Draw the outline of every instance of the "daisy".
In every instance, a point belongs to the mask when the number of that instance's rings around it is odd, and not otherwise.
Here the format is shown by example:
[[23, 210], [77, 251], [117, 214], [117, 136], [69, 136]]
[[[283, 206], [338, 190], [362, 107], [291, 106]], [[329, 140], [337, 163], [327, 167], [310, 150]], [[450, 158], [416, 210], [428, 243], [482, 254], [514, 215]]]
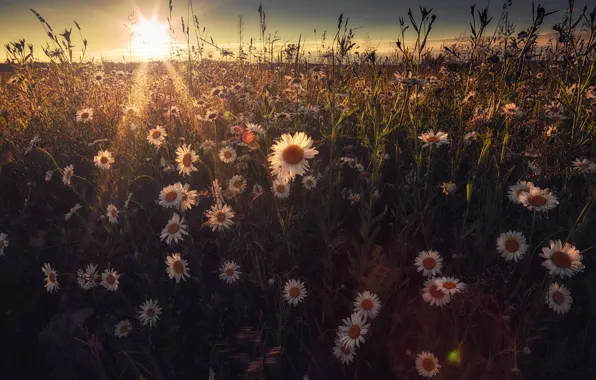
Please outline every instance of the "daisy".
[[55, 270], [51, 268], [50, 264], [46, 263], [42, 266], [42, 270], [46, 277], [45, 280], [46, 284], [45, 285], [46, 290], [48, 293], [52, 293], [54, 291], [58, 291], [59, 289], [59, 284], [57, 279], [58, 275], [56, 271]]
[[177, 284], [181, 279], [186, 281], [186, 277], [190, 277], [188, 270], [188, 264], [186, 260], [180, 258], [180, 253], [175, 253], [172, 255], [167, 257], [165, 262], [167, 265], [166, 271], [170, 279], [175, 278]]
[[77, 272], [77, 281], [79, 285], [82, 289], [87, 290], [96, 286], [97, 286], [97, 280], [101, 277], [96, 271], [98, 266], [93, 264], [88, 264], [84, 270], [80, 269]]
[[506, 261], [514, 260], [516, 262], [524, 256], [528, 248], [528, 244], [526, 243], [526, 239], [521, 232], [510, 230], [509, 232], [503, 233], [497, 238], [496, 242], [497, 250]]
[[270, 168], [273, 175], [283, 179], [294, 179], [296, 175], [304, 175], [309, 168], [308, 160], [313, 158], [319, 152], [311, 147], [313, 143], [312, 139], [302, 132], [298, 132], [292, 136], [288, 134], [283, 134], [279, 140], [272, 147], [273, 152], [269, 156], [268, 160], [270, 164]]
[[127, 336], [132, 330], [132, 324], [127, 320], [120, 320], [115, 326], [114, 335], [119, 338], [127, 337]]
[[118, 221], [118, 216], [119, 212], [115, 205], [114, 204], [110, 204], [107, 206], [107, 210], [106, 215], [110, 223], [117, 223]]
[[235, 175], [229, 180], [228, 184], [228, 188], [233, 192], [237, 194], [241, 193], [245, 190], [247, 185], [245, 180], [243, 176], [239, 175]]
[[227, 163], [231, 163], [235, 161], [237, 157], [237, 153], [236, 152], [232, 147], [227, 146], [222, 148], [219, 152], [219, 157], [222, 162]]
[[183, 199], [183, 188], [179, 182], [178, 183], [164, 187], [160, 192], [159, 197], [159, 205], [166, 208], [173, 208], [179, 206]]
[[140, 305], [140, 309], [138, 312], [138, 317], [143, 325], [145, 326], [149, 325], [151, 327], [155, 326], [160, 319], [159, 315], [163, 314], [162, 313], [162, 308], [157, 301], [151, 300], [147, 300], [144, 304]]
[[339, 359], [343, 364], [348, 364], [354, 360], [355, 354], [355, 349], [346, 344], [342, 344], [339, 337], [335, 339], [335, 344], [333, 348], [333, 352], [335, 357]]
[[239, 135], [243, 133], [244, 132], [244, 128], [242, 126], [238, 125], [232, 125], [234, 126], [230, 126], [229, 129], [230, 133], [233, 134]]
[[273, 183], [273, 190], [275, 197], [280, 198], [288, 198], [288, 197], [290, 193], [290, 187], [286, 180], [285, 179], [277, 178]]
[[221, 265], [220, 270], [219, 278], [224, 281], [225, 281], [229, 284], [231, 284], [239, 279], [239, 275], [242, 273], [237, 270], [240, 268], [234, 261], [226, 261]]
[[558, 314], [562, 315], [567, 313], [570, 309], [573, 302], [573, 299], [570, 292], [568, 288], [563, 285], [559, 285], [558, 283], [554, 283], [550, 285], [548, 292], [546, 296], [546, 304], [554, 311]]
[[50, 181], [53, 176], [54, 172], [52, 171], [47, 171], [45, 175], [45, 181], [48, 182]]
[[539, 212], [543, 212], [555, 208], [558, 203], [559, 203], [556, 197], [546, 189], [542, 189], [534, 186], [530, 188], [529, 192], [522, 192], [519, 197], [521, 204], [526, 207], [530, 210], [535, 210]]
[[422, 134], [417, 138], [425, 143], [422, 147], [431, 147], [434, 145], [438, 147], [442, 145], [449, 144], [448, 134], [440, 131], [435, 134], [434, 130], [430, 130], [430, 131]]
[[71, 208], [69, 212], [64, 215], [66, 221], [70, 220], [74, 214], [75, 213], [80, 209], [83, 207], [78, 203], [76, 205]]
[[305, 288], [304, 283], [299, 280], [293, 279], [289, 279], [286, 283], [284, 287], [284, 291], [283, 298], [285, 300], [290, 304], [294, 306], [303, 301], [307, 294], [307, 292]]
[[588, 173], [596, 171], [596, 163], [592, 163], [587, 159], [585, 158], [581, 160], [579, 158], [572, 162], [572, 163], [577, 170], [581, 172], [586, 172]]
[[261, 185], [257, 184], [256, 183], [253, 187], [252, 193], [254, 197], [255, 199], [263, 194], [263, 188]]
[[473, 141], [477, 140], [479, 137], [478, 133], [474, 131], [473, 131], [466, 133], [464, 136], [464, 140], [466, 144], [466, 145], [470, 145]]
[[420, 376], [424, 377], [429, 378], [433, 377], [438, 374], [441, 367], [438, 360], [435, 355], [429, 352], [422, 352], [416, 356], [416, 368]]
[[151, 144], [157, 147], [159, 147], [164, 143], [165, 139], [166, 136], [167, 138], [167, 134], [164, 128], [160, 126], [156, 126], [155, 128], [150, 130], [147, 137], [147, 141]]
[[92, 78], [94, 83], [99, 84], [104, 80], [105, 76], [103, 72], [99, 71], [95, 73]]
[[435, 283], [436, 278], [425, 280], [423, 291], [422, 289], [422, 294], [424, 301], [430, 304], [430, 305], [443, 306], [449, 303], [451, 299], [448, 293], [438, 288], [438, 287]]
[[352, 205], [360, 202], [361, 198], [360, 194], [352, 192], [352, 190], [349, 190], [347, 197], [348, 201], [349, 200]]
[[0, 256], [4, 256], [4, 249], [9, 246], [9, 240], [7, 240], [7, 236], [9, 236], [5, 233], [1, 233], [0, 236]]
[[513, 103], [507, 103], [509, 104], [505, 104], [502, 108], [502, 112], [504, 116], [509, 117], [520, 116], [523, 114], [522, 113], [517, 106]]
[[353, 313], [350, 317], [343, 320], [343, 326], [338, 326], [338, 336], [341, 343], [352, 348], [359, 347], [360, 343], [366, 342], [364, 336], [367, 334], [371, 324], [366, 324], [366, 317], [359, 313]]
[[100, 169], [106, 170], [110, 168], [111, 164], [113, 164], [115, 160], [110, 152], [106, 150], [102, 151], [98, 151], [98, 152], [96, 156], [94, 156], [94, 162], [96, 167]]
[[452, 182], [448, 182], [448, 183], [443, 182], [443, 183], [441, 186], [442, 192], [447, 195], [448, 195], [454, 192], [457, 188], [456, 184]]
[[304, 176], [302, 180], [302, 183], [305, 189], [310, 190], [315, 188], [317, 184], [317, 180], [314, 176], [310, 175], [306, 175], [308, 176]]
[[422, 272], [423, 276], [435, 276], [441, 273], [443, 264], [443, 259], [438, 252], [433, 250], [427, 251], [421, 251], [418, 255], [415, 260], [415, 264], [418, 272]]
[[376, 294], [367, 290], [362, 293], [359, 293], [353, 303], [354, 307], [354, 312], [361, 313], [365, 317], [372, 320], [378, 316], [381, 306], [381, 302]]
[[440, 277], [442, 278], [435, 279], [434, 283], [437, 287], [437, 289], [442, 291], [446, 293], [451, 296], [461, 292], [465, 289], [466, 285], [458, 279], [451, 277]]
[[200, 145], [200, 149], [204, 152], [206, 152], [210, 150], [216, 146], [215, 142], [211, 140], [207, 139], [202, 143]]
[[198, 192], [195, 190], [189, 190], [189, 184], [184, 184], [181, 188], [181, 200], [178, 206], [178, 210], [184, 211], [189, 210], [198, 203]]
[[235, 215], [231, 207], [225, 204], [215, 204], [204, 214], [210, 219], [205, 223], [211, 227], [213, 231], [217, 230], [222, 232], [224, 229], [228, 229], [235, 223], [232, 219]]
[[77, 122], [86, 123], [92, 120], [93, 118], [94, 110], [91, 108], [86, 108], [79, 110], [76, 114], [76, 120]]
[[265, 135], [265, 131], [262, 126], [261, 126], [258, 124], [250, 123], [246, 123], [246, 129], [251, 132], [258, 136], [263, 136]]
[[528, 181], [521, 181], [516, 184], [509, 187], [508, 193], [508, 197], [510, 201], [517, 204], [521, 204], [520, 198], [521, 194], [525, 192], [528, 193], [532, 187], [534, 187], [533, 183]]
[[180, 175], [190, 175], [194, 171], [199, 170], [192, 164], [199, 160], [199, 156], [192, 150], [190, 145], [185, 144], [181, 147], [178, 147], [176, 151], [177, 156], [176, 161], [178, 164], [177, 168]]
[[562, 243], [560, 239], [556, 241], [550, 241], [549, 247], [543, 247], [540, 256], [546, 259], [541, 265], [549, 270], [551, 275], [554, 274], [563, 277], [567, 276], [570, 277], [574, 276], [578, 272], [583, 271], [584, 266], [581, 261], [582, 260], [582, 256], [576, 248], [568, 243]]
[[71, 179], [74, 174], [74, 167], [72, 164], [67, 166], [63, 169], [63, 175], [62, 180], [65, 186], [71, 186]]
[[115, 271], [111, 269], [108, 268], [102, 273], [101, 278], [102, 278], [101, 285], [105, 287], [107, 290], [112, 291], [116, 291], [118, 288], [120, 275]]
[[138, 108], [134, 106], [127, 106], [124, 110], [124, 116], [130, 118], [131, 118], [135, 117], [138, 113]]
[[188, 235], [188, 227], [184, 222], [184, 217], [180, 218], [180, 216], [175, 212], [172, 217], [168, 222], [166, 226], [162, 229], [160, 237], [162, 241], [165, 240], [167, 244], [171, 244], [172, 240], [176, 243], [180, 240], [184, 240], [182, 235]]

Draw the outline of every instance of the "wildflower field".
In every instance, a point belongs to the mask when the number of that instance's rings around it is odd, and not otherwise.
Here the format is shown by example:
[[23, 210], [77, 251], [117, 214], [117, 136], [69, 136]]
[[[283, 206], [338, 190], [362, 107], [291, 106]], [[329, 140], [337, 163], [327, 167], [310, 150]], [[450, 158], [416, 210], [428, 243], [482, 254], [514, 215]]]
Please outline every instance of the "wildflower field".
[[[436, 19], [431, 9], [417, 8], [400, 20], [394, 53], [385, 57], [357, 45], [347, 17], [339, 16], [337, 29], [319, 41], [319, 51], [305, 51], [300, 40], [288, 45], [267, 34], [264, 8], [259, 7], [261, 41], [231, 53], [206, 38], [191, 39], [202, 29], [196, 17], [185, 30], [189, 48], [164, 61], [115, 63], [85, 60], [84, 26], [60, 34], [38, 13], [33, 11], [49, 36], [41, 56], [23, 40], [6, 45], [7, 60], [14, 72], [0, 88], [0, 379], [440, 379], [445, 380], [596, 379], [596, 278], [594, 252], [596, 241], [596, 8], [554, 13], [539, 6], [532, 7], [533, 25], [520, 31], [507, 21], [507, 1], [500, 15], [471, 7], [469, 32], [456, 44], [432, 50], [425, 45]], [[548, 43], [537, 43], [542, 32], [552, 32]]]

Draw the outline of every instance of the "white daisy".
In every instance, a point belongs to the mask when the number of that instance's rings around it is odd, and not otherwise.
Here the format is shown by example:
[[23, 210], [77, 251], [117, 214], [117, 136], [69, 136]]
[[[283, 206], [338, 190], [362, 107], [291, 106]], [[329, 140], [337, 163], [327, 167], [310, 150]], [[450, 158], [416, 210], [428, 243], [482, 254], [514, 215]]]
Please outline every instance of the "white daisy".
[[239, 275], [242, 273], [237, 269], [241, 268], [233, 261], [226, 261], [221, 265], [220, 270], [219, 278], [224, 281], [225, 281], [229, 284], [231, 284], [239, 279]]
[[436, 146], [438, 147], [445, 144], [449, 144], [448, 134], [440, 131], [435, 134], [434, 129], [422, 134], [417, 138], [425, 143], [422, 147]]
[[378, 316], [381, 306], [381, 302], [376, 294], [367, 290], [362, 293], [359, 293], [353, 303], [354, 307], [354, 312], [361, 313], [365, 317], [372, 320]]
[[340, 360], [343, 364], [347, 364], [351, 363], [354, 359], [355, 355], [355, 349], [346, 344], [342, 344], [339, 337], [335, 339], [335, 343], [333, 349], [334, 356]]
[[83, 207], [78, 203], [70, 209], [68, 213], [65, 214], [65, 220], [70, 220], [75, 213], [80, 209]]
[[0, 236], [0, 256], [4, 256], [4, 249], [8, 247], [9, 245], [9, 240], [7, 240], [8, 235], [5, 233], [1, 233]]
[[92, 108], [86, 108], [79, 110], [76, 114], [76, 120], [77, 122], [86, 123], [92, 120], [93, 119], [94, 111]]
[[92, 264], [88, 264], [84, 270], [79, 269], [77, 272], [77, 281], [79, 285], [82, 289], [87, 290], [97, 286], [97, 282], [101, 276], [97, 272], [97, 265]]
[[446, 292], [438, 288], [438, 287], [435, 283], [436, 279], [432, 278], [425, 281], [424, 286], [422, 293], [423, 300], [428, 303], [432, 306], [434, 305], [439, 306], [443, 306], [449, 303], [451, 299], [450, 295]]
[[187, 261], [181, 258], [179, 253], [175, 253], [172, 255], [167, 257], [165, 262], [167, 265], [166, 271], [170, 279], [175, 279], [178, 284], [181, 279], [186, 281], [186, 277], [190, 277], [188, 270], [188, 265]]
[[302, 132], [298, 132], [292, 136], [288, 134], [283, 134], [279, 140], [272, 147], [273, 152], [270, 154], [268, 159], [272, 175], [277, 176], [282, 179], [294, 179], [296, 175], [303, 175], [308, 171], [309, 167], [308, 160], [313, 158], [319, 152], [311, 147], [313, 143], [312, 139]]
[[466, 285], [458, 279], [453, 277], [440, 277], [442, 278], [435, 279], [434, 283], [437, 287], [437, 289], [442, 291], [450, 295], [454, 295], [463, 291], [466, 287]]
[[140, 309], [138, 312], [138, 317], [143, 325], [145, 326], [149, 325], [151, 327], [155, 326], [160, 319], [159, 317], [162, 313], [162, 308], [158, 302], [150, 299], [144, 302], [144, 304], [140, 305]]
[[127, 337], [128, 335], [132, 330], [132, 324], [127, 320], [121, 320], [115, 325], [114, 334], [116, 337], [120, 338]]
[[284, 287], [284, 291], [283, 298], [285, 300], [290, 304], [294, 306], [303, 301], [307, 294], [304, 283], [299, 280], [293, 279], [289, 279], [286, 283]]
[[312, 175], [306, 175], [308, 176], [304, 176], [302, 180], [302, 183], [305, 189], [310, 190], [315, 188], [317, 184], [317, 179]]
[[529, 192], [522, 192], [519, 197], [521, 204], [526, 207], [530, 210], [535, 210], [539, 212], [544, 212], [554, 208], [559, 203], [556, 197], [546, 189], [542, 189], [534, 186], [530, 188]]
[[181, 200], [178, 206], [178, 210], [184, 211], [189, 210], [198, 203], [198, 192], [195, 190], [189, 190], [189, 184], [184, 184], [181, 188]]
[[263, 136], [265, 135], [265, 131], [262, 126], [261, 126], [258, 124], [250, 123], [246, 123], [246, 128], [247, 130], [252, 132], [258, 136]]
[[168, 222], [166, 226], [162, 229], [160, 237], [162, 241], [165, 240], [167, 244], [171, 244], [172, 240], [176, 243], [180, 240], [184, 240], [182, 235], [188, 235], [188, 227], [184, 222], [184, 217], [180, 218], [180, 216], [175, 212], [172, 217]]
[[559, 285], [558, 283], [554, 283], [550, 285], [548, 292], [546, 296], [546, 304], [554, 311], [558, 314], [566, 314], [570, 309], [573, 302], [573, 299], [570, 292], [568, 288], [563, 285]]
[[547, 259], [541, 264], [553, 274], [563, 277], [567, 276], [570, 277], [574, 276], [578, 272], [583, 271], [584, 266], [581, 261], [582, 260], [582, 256], [576, 248], [568, 243], [562, 243], [560, 239], [556, 241], [550, 241], [549, 247], [543, 247], [540, 256]]
[[420, 376], [424, 377], [429, 378], [433, 377], [438, 374], [441, 367], [438, 360], [435, 355], [429, 352], [422, 352], [416, 356], [416, 368]]
[[415, 264], [418, 272], [422, 272], [423, 276], [435, 276], [441, 273], [443, 264], [443, 259], [438, 252], [433, 250], [427, 251], [421, 251], [418, 255], [415, 260]]
[[201, 151], [206, 152], [207, 152], [216, 146], [215, 142], [211, 140], [207, 139], [202, 143], [201, 142], [200, 147]]
[[478, 133], [476, 131], [472, 131], [467, 133], [464, 135], [464, 140], [466, 144], [466, 145], [470, 145], [473, 141], [477, 140], [479, 137]]
[[240, 194], [241, 193], [245, 190], [247, 185], [245, 180], [243, 176], [239, 175], [235, 175], [229, 180], [228, 184], [228, 188], [233, 192], [236, 194]]
[[231, 163], [235, 161], [237, 157], [237, 153], [236, 152], [232, 147], [228, 146], [222, 148], [219, 152], [219, 158], [222, 162], [227, 163]]
[[224, 229], [228, 229], [235, 223], [232, 219], [235, 215], [231, 207], [225, 204], [216, 204], [211, 206], [210, 210], [208, 210], [205, 214], [209, 220], [205, 223], [212, 228], [212, 231], [218, 230], [219, 231], [223, 231]]
[[350, 347], [350, 348], [359, 347], [360, 343], [366, 342], [364, 336], [367, 334], [371, 324], [366, 324], [366, 317], [359, 313], [353, 313], [350, 317], [343, 320], [343, 325], [338, 327], [338, 336], [341, 343], [346, 345]]
[[111, 269], [107, 268], [101, 275], [101, 285], [110, 291], [115, 291], [118, 289], [119, 283], [119, 279], [120, 275], [115, 271]]
[[56, 271], [47, 263], [45, 263], [42, 268], [42, 270], [45, 276], [45, 286], [46, 290], [48, 293], [52, 293], [53, 291], [57, 291], [59, 290], [58, 275]]
[[112, 155], [109, 151], [105, 150], [101, 151], [98, 151], [97, 155], [95, 156], [94, 157], [94, 162], [96, 167], [100, 169], [105, 170], [110, 169], [111, 163], [112, 165], [115, 161]]
[[155, 128], [150, 130], [147, 137], [147, 141], [151, 144], [157, 147], [160, 147], [165, 141], [165, 137], [167, 137], [167, 134], [164, 128], [160, 126], [156, 126]]
[[591, 163], [588, 159], [584, 158], [582, 159], [576, 159], [576, 160], [572, 162], [574, 168], [581, 172], [590, 173], [596, 171], [596, 163]]
[[74, 174], [74, 167], [72, 164], [67, 166], [63, 169], [63, 175], [62, 180], [65, 186], [71, 186], [71, 179]]
[[160, 192], [159, 197], [159, 205], [166, 208], [171, 208], [178, 207], [182, 201], [183, 197], [182, 192], [183, 194], [183, 189], [182, 185], [178, 181], [178, 183], [164, 187]]
[[516, 184], [509, 187], [508, 193], [508, 197], [510, 201], [517, 204], [521, 204], [520, 197], [521, 194], [525, 192], [529, 192], [532, 187], [534, 187], [533, 183], [528, 181], [521, 181]]
[[177, 167], [179, 174], [184, 176], [189, 175], [194, 171], [198, 170], [193, 164], [199, 160], [199, 156], [197, 155], [195, 151], [191, 150], [191, 146], [185, 144], [181, 147], [178, 147], [176, 151], [177, 156], [176, 161], [178, 165]]
[[253, 187], [252, 193], [254, 198], [256, 198], [262, 195], [263, 193], [263, 188], [261, 185], [257, 184], [256, 183]]
[[114, 204], [110, 204], [107, 206], [107, 210], [106, 215], [110, 223], [116, 223], [118, 222], [118, 218], [119, 212], [115, 205]]
[[54, 172], [50, 170], [48, 171], [46, 171], [45, 177], [45, 181], [48, 182], [50, 181], [54, 174]]
[[505, 104], [502, 108], [502, 113], [507, 117], [521, 116], [523, 114], [522, 113], [519, 109], [515, 104], [516, 103], [507, 103], [509, 104]]
[[523, 236], [521, 232], [515, 231], [510, 230], [509, 232], [503, 233], [497, 238], [496, 242], [496, 246], [497, 250], [506, 261], [514, 260], [516, 262], [524, 256], [528, 248], [525, 237]]
[[277, 179], [273, 181], [273, 190], [275, 197], [280, 198], [288, 198], [288, 197], [290, 193], [290, 186], [286, 179], [278, 178]]

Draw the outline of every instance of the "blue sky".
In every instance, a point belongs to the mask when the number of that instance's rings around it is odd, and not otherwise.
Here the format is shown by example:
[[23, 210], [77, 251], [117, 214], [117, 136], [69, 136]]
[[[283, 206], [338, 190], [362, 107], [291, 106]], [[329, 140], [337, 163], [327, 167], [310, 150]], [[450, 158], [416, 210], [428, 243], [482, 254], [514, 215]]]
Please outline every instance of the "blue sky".
[[[356, 33], [359, 39], [368, 38], [382, 50], [387, 49], [398, 34], [398, 17], [405, 17], [409, 6], [417, 11], [418, 3], [432, 9], [438, 18], [430, 38], [437, 44], [467, 32], [470, 19], [469, 8], [474, 0], [427, 0], [423, 1], [383, 0], [271, 0], [263, 2], [267, 16], [268, 32], [278, 31], [282, 41], [296, 41], [301, 33], [303, 40], [314, 42], [314, 28], [318, 33], [318, 38], [325, 29], [330, 33], [336, 28], [338, 15], [342, 13], [349, 18], [351, 27], [361, 27]], [[148, 17], [155, 14], [160, 22], [167, 23], [168, 0], [5, 0], [0, 0], [0, 43], [4, 44], [19, 38], [24, 38], [39, 47], [45, 39], [44, 31], [28, 8], [35, 8], [57, 31], [72, 27], [74, 19], [80, 24], [89, 43], [89, 51], [96, 57], [102, 55], [116, 60], [120, 50], [128, 47], [128, 33], [123, 24], [127, 22], [127, 16], [133, 9]], [[237, 42], [237, 16], [242, 14], [245, 21], [245, 40], [258, 36], [258, 1], [246, 0], [193, 0], [193, 6], [201, 23], [217, 43], [232, 45]], [[531, 22], [531, 0], [514, 0], [509, 16], [521, 29]], [[544, 31], [549, 31], [553, 23], [559, 21], [568, 6], [566, 0], [544, 0], [540, 3], [548, 10], [561, 10], [558, 14], [551, 16], [547, 20]], [[187, 16], [187, 0], [174, 0], [173, 20], [177, 33], [181, 37], [179, 16]], [[502, 1], [490, 1], [490, 10], [497, 20], [502, 6]], [[590, 3], [584, 0], [576, 0], [576, 9]], [[489, 1], [477, 2], [477, 8], [488, 5]]]

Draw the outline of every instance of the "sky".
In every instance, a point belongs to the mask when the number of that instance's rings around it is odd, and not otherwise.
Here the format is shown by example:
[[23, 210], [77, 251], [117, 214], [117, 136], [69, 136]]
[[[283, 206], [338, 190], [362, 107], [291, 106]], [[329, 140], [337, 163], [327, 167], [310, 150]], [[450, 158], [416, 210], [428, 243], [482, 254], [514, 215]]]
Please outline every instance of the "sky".
[[[355, 33], [360, 46], [364, 46], [366, 40], [381, 52], [389, 51], [399, 32], [398, 17], [407, 18], [408, 6], [417, 11], [419, 4], [432, 9], [438, 17], [430, 37], [433, 46], [452, 43], [454, 38], [469, 31], [468, 23], [472, 20], [468, 8], [475, 2], [479, 9], [489, 4], [494, 25], [501, 12], [503, 1], [455, 0], [263, 0], [263, 6], [267, 15], [267, 33], [277, 31], [282, 42], [296, 43], [301, 36], [308, 46], [315, 46], [315, 38], [320, 40], [322, 32], [327, 29], [329, 36], [336, 30], [339, 13], [349, 18], [349, 26], [359, 28]], [[36, 55], [41, 58], [43, 54], [40, 48], [47, 40], [44, 30], [29, 8], [33, 8], [45, 18], [56, 32], [72, 27], [75, 47], [78, 51], [81, 44], [73, 21], [77, 21], [81, 27], [83, 35], [88, 41], [88, 57], [120, 61], [128, 57], [131, 42], [143, 57], [142, 49], [151, 50], [160, 36], [151, 30], [160, 29], [153, 24], [148, 33], [146, 27], [143, 38], [137, 30], [132, 43], [129, 30], [123, 25], [129, 22], [127, 16], [133, 11], [147, 19], [154, 17], [158, 23], [166, 24], [169, 15], [168, 0], [0, 0], [0, 42], [3, 46], [9, 42], [24, 38], [35, 46]], [[259, 28], [258, 0], [192, 0], [194, 10], [201, 24], [218, 45], [236, 48], [238, 39], [237, 26], [238, 16], [243, 15], [245, 42], [254, 37], [258, 42]], [[527, 27], [531, 20], [532, 1], [528, 0], [514, 0], [509, 16], [519, 28]], [[553, 23], [559, 22], [568, 6], [568, 0], [543, 0], [539, 2], [549, 11], [560, 10], [547, 19], [544, 31], [549, 31]], [[187, 18], [187, 0], [173, 0], [173, 25], [178, 44], [183, 42], [180, 21], [180, 16]], [[575, 9], [591, 3], [586, 0], [576, 0]]]

